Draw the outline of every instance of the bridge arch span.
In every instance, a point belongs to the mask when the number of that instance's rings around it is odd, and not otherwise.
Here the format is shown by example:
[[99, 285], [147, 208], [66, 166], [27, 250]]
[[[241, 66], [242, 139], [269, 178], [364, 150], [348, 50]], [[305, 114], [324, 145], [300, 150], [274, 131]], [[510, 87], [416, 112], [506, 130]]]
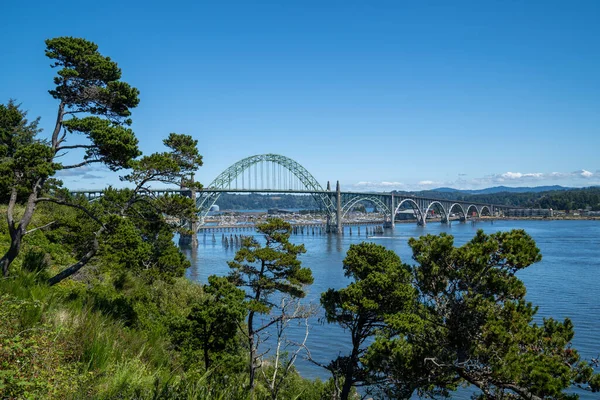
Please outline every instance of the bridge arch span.
[[472, 204], [467, 207], [465, 216], [466, 218], [470, 215], [468, 215], [469, 211], [473, 208], [474, 209], [476, 213], [478, 218], [481, 216], [480, 210], [478, 209], [476, 205], [475, 205]]
[[466, 217], [466, 212], [461, 203], [453, 203], [450, 207], [448, 211], [448, 215], [450, 215], [455, 207], [459, 207], [458, 208], [462, 214], [463, 217]]
[[487, 210], [487, 214], [486, 215], [492, 216], [492, 213], [490, 207], [486, 205], [483, 205], [480, 209], [480, 216], [483, 216], [484, 214], [484, 210]]
[[[215, 204], [221, 193], [219, 192], [210, 192], [210, 189], [231, 189], [232, 184], [237, 182], [238, 177], [244, 177], [244, 173], [254, 166], [264, 163], [266, 164], [267, 180], [274, 179], [273, 187], [266, 189], [275, 192], [286, 192], [289, 188], [277, 187], [281, 182], [281, 175], [278, 180], [276, 174], [281, 174], [281, 171], [273, 171], [273, 175], [269, 176], [271, 166], [278, 165], [284, 168], [291, 174], [297, 178], [303, 188], [308, 191], [319, 192], [325, 191], [315, 178], [300, 164], [294, 160], [285, 156], [270, 153], [251, 156], [238, 161], [230, 166], [220, 174], [208, 185], [204, 188], [196, 202], [199, 217], [202, 219], [207, 215], [211, 207]], [[314, 193], [312, 195], [315, 200], [323, 206], [328, 215], [335, 216], [335, 206], [329, 196], [324, 193]], [[263, 167], [260, 174], [264, 174], [265, 169]], [[261, 184], [264, 184], [264, 180], [261, 176]], [[258, 169], [254, 169], [255, 176]]]
[[377, 206], [381, 211], [384, 215], [390, 215], [391, 211], [388, 205], [383, 202], [379, 197], [375, 196], [370, 196], [364, 197], [355, 197], [350, 200], [343, 206], [342, 211], [342, 220], [346, 216], [349, 211], [358, 203], [363, 201], [367, 201]]
[[431, 202], [425, 211], [425, 220], [433, 206], [435, 206], [442, 211], [443, 215], [443, 218], [447, 218], [448, 214], [448, 213], [442, 203], [438, 201], [435, 201]]
[[395, 208], [394, 213], [394, 217], [395, 219], [395, 215], [399, 212], [401, 206], [405, 203], [406, 203], [410, 204], [417, 217], [417, 221], [420, 221], [421, 224], [424, 221], [423, 216], [423, 212], [419, 206], [416, 201], [410, 198], [406, 198], [402, 200], [401, 200]]

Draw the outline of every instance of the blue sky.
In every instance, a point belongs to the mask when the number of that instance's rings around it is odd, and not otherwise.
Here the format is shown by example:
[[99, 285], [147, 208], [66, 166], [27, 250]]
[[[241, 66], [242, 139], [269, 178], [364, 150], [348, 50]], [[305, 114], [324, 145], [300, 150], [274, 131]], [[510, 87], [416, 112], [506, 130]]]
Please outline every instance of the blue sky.
[[[418, 189], [445, 186], [468, 188], [554, 184], [585, 186], [600, 184], [600, 34], [599, 1], [231, 1], [195, 2], [109, 1], [95, 2], [9, 1], [2, 4], [0, 28], [4, 44], [0, 75], [0, 102], [15, 97], [32, 116], [42, 116], [42, 127], [50, 132], [58, 103], [47, 94], [54, 73], [44, 55], [44, 38], [79, 35], [97, 43], [101, 52], [118, 62], [123, 71], [123, 79], [141, 90], [141, 105], [133, 112], [134, 127], [144, 153], [162, 150], [162, 140], [169, 132], [188, 133], [197, 138], [205, 163], [198, 176], [205, 185], [235, 161], [253, 154], [274, 153], [286, 155], [302, 164], [321, 182], [340, 180], [343, 189], [377, 190]], [[117, 181], [116, 176], [95, 167], [61, 176], [69, 188], [98, 188]]]

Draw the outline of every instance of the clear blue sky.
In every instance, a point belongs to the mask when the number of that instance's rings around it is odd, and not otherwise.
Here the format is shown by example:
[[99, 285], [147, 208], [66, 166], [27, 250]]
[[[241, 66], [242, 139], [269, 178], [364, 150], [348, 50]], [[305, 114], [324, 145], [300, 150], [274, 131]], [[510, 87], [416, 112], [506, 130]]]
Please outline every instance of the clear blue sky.
[[[344, 189], [413, 189], [443, 186], [475, 188], [499, 185], [534, 186], [545, 184], [588, 186], [600, 183], [600, 1], [210, 1], [181, 2], [177, 1], [40, 1], [20, 2], [9, 0], [0, 7], [0, 32], [4, 42], [0, 76], [0, 102], [15, 98], [34, 116], [41, 115], [43, 128], [50, 131], [58, 104], [48, 94], [54, 73], [44, 55], [44, 38], [79, 35], [97, 43], [101, 52], [119, 63], [124, 79], [141, 91], [141, 103], [132, 116], [143, 152], [161, 151], [161, 141], [169, 132], [188, 133], [198, 139], [205, 163], [198, 177], [206, 185], [229, 165], [246, 156], [270, 152], [286, 155], [303, 164], [320, 182], [340, 180]], [[105, 171], [92, 169], [63, 178], [70, 188], [99, 188], [112, 181]]]

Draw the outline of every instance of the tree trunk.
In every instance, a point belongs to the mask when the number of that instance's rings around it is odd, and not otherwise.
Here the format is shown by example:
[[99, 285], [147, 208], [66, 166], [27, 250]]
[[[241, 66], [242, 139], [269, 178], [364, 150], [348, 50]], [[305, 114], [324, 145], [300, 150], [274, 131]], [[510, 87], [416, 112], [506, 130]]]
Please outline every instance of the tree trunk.
[[[255, 366], [256, 350], [255, 345], [255, 332], [253, 328], [253, 319], [256, 311], [250, 311], [248, 315], [248, 339], [249, 343], [250, 359], [249, 363], [250, 367], [249, 371], [250, 375], [249, 377], [250, 395], [251, 400], [254, 400], [254, 396]], [[254, 298], [257, 302], [260, 298], [262, 290], [258, 286]], [[259, 277], [263, 277], [265, 269], [265, 262], [263, 259], [261, 262], [261, 269]], [[267, 244], [268, 247], [268, 241]]]
[[95, 234], [94, 240], [92, 248], [76, 263], [65, 269], [56, 275], [48, 279], [48, 284], [52, 286], [58, 283], [74, 274], [87, 264], [91, 258], [95, 255], [98, 250], [99, 246], [98, 239], [99, 236], [105, 229], [103, 225]]
[[254, 399], [254, 391], [255, 369], [254, 365], [256, 353], [255, 350], [254, 338], [253, 323], [254, 312], [250, 310], [248, 318], [248, 339], [250, 356], [249, 365], [249, 383], [250, 395], [251, 399]]
[[339, 388], [339, 376], [337, 373], [333, 373], [334, 391], [332, 400], [341, 400], [341, 392]]
[[341, 400], [347, 400], [349, 396], [350, 391], [353, 385], [353, 356], [349, 364], [346, 368], [346, 370], [344, 376], [344, 381], [341, 393]]
[[352, 387], [354, 383], [354, 365], [358, 362], [359, 348], [359, 342], [358, 338], [353, 338], [353, 346], [349, 362], [345, 369], [344, 374], [344, 381], [341, 393], [341, 400], [347, 400], [349, 396]]
[[9, 267], [10, 265], [18, 255], [21, 249], [23, 236], [25, 236], [28, 226], [33, 216], [35, 210], [36, 202], [39, 190], [44, 183], [44, 179], [38, 179], [34, 185], [32, 191], [29, 196], [23, 215], [20, 220], [18, 226], [15, 226], [14, 215], [14, 208], [16, 204], [17, 196], [16, 188], [12, 189], [8, 207], [7, 210], [7, 220], [11, 242], [8, 250], [0, 260], [2, 271], [4, 277], [8, 276]]
[[[31, 221], [36, 206], [36, 202], [40, 191], [47, 178], [38, 178], [32, 187], [28, 199], [24, 213], [19, 222], [17, 227], [14, 220], [14, 209], [17, 198], [17, 191], [15, 187], [12, 188], [11, 195], [7, 211], [7, 221], [10, 234], [11, 242], [9, 249], [0, 260], [0, 265], [4, 277], [8, 276], [8, 272], [10, 265], [18, 255], [21, 249], [22, 239], [26, 234], [28, 225]], [[63, 122], [64, 114], [64, 103], [60, 102], [56, 122], [52, 137], [51, 144], [55, 154], [60, 141], [58, 137]]]
[[64, 110], [65, 104], [61, 100], [57, 113], [57, 117], [54, 130], [53, 131], [51, 145], [52, 145], [52, 149], [56, 152], [60, 144], [59, 137], [60, 131], [62, 127], [63, 123], [64, 115]]
[[22, 235], [18, 235], [18, 230], [13, 231], [15, 232], [11, 232], [11, 241], [10, 246], [8, 250], [0, 260], [0, 264], [2, 267], [2, 272], [4, 277], [8, 277], [8, 270], [10, 265], [18, 255], [21, 247], [21, 243]]
[[11, 240], [9, 249], [3, 256], [0, 260], [0, 265], [2, 269], [3, 276], [6, 277], [8, 276], [8, 269], [13, 260], [15, 259], [18, 254], [20, 250], [20, 241], [17, 234], [17, 228], [15, 228], [14, 215], [14, 208], [16, 203], [17, 197], [17, 190], [13, 187], [11, 191], [11, 195], [8, 203], [6, 218], [8, 227]]

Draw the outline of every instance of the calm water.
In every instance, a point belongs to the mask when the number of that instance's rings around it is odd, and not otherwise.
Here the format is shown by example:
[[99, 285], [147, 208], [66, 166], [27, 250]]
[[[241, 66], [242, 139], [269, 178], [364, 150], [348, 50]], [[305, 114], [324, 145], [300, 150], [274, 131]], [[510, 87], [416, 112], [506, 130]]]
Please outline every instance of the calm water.
[[[409, 238], [431, 233], [447, 232], [455, 236], [455, 245], [462, 245], [473, 237], [478, 228], [488, 233], [519, 228], [525, 229], [535, 240], [542, 253], [543, 260], [518, 274], [528, 289], [527, 299], [539, 306], [538, 317], [571, 318], [577, 331], [573, 343], [584, 359], [598, 357], [600, 350], [600, 337], [598, 333], [600, 326], [600, 221], [493, 221], [474, 224], [454, 222], [451, 227], [435, 222], [421, 228], [412, 224], [397, 224], [395, 230], [386, 230], [385, 235], [366, 236], [364, 226], [358, 236], [356, 226], [350, 236], [347, 228], [344, 236], [306, 234], [293, 236], [292, 240], [297, 243], [304, 243], [308, 252], [300, 257], [304, 266], [311, 267], [314, 277], [314, 283], [309, 289], [306, 301], [318, 304], [320, 293], [329, 288], [343, 288], [349, 283], [343, 275], [342, 262], [349, 245], [367, 240], [380, 244], [394, 251], [406, 262], [411, 262], [411, 252], [407, 242]], [[224, 248], [221, 243], [221, 233], [216, 233], [214, 243], [211, 235], [199, 236], [199, 248], [195, 251], [187, 250], [187, 254], [192, 261], [192, 267], [186, 272], [190, 279], [205, 283], [209, 274], [226, 275], [230, 271], [226, 262], [232, 259], [236, 248]], [[314, 317], [307, 343], [314, 358], [324, 363], [340, 354], [347, 354], [349, 350], [348, 334], [336, 326], [320, 323]], [[300, 359], [296, 365], [302, 375], [308, 378], [329, 378], [327, 371]], [[581, 392], [581, 398], [598, 398], [591, 393]], [[455, 398], [469, 398], [465, 393]]]

